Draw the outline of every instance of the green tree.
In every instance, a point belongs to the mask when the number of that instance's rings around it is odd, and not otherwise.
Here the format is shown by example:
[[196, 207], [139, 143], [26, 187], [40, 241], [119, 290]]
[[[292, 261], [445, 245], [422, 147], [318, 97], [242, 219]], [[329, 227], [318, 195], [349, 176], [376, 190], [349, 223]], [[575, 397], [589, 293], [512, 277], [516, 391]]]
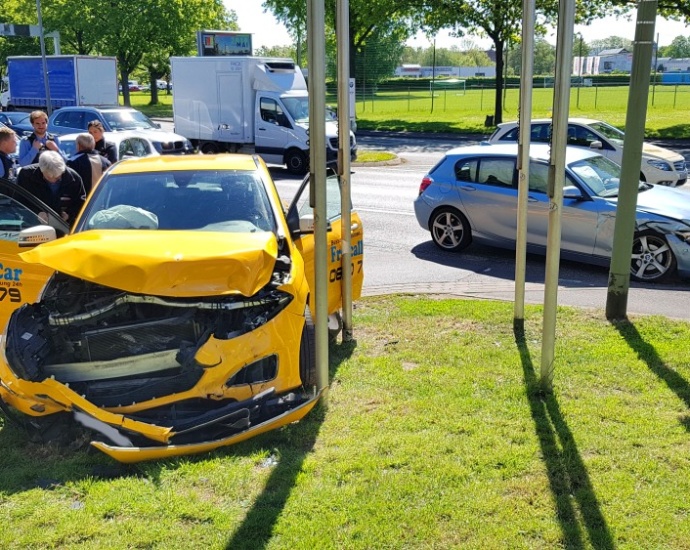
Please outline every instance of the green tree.
[[690, 38], [683, 36], [676, 36], [672, 41], [670, 45], [666, 47], [664, 55], [665, 57], [680, 58], [686, 58], [690, 57]]
[[153, 37], [152, 48], [144, 53], [141, 62], [146, 71], [150, 83], [151, 105], [158, 104], [158, 89], [156, 83], [158, 79], [165, 77], [170, 81], [170, 70], [169, 57], [174, 56], [186, 56], [196, 54], [197, 44], [197, 31], [207, 29], [238, 30], [235, 12], [227, 12], [221, 0], [167, 0], [158, 15], [158, 22], [159, 26], [157, 35]]
[[[386, 36], [396, 36], [401, 44], [416, 31], [421, 21], [421, 16], [426, 0], [350, 0], [350, 34], [348, 38], [350, 55], [350, 75], [356, 75], [356, 58], [363, 54], [368, 39], [374, 35], [379, 42]], [[264, 0], [263, 7], [269, 10], [292, 31], [302, 24], [306, 25], [306, 14], [307, 2], [303, 0]], [[326, 34], [335, 30], [336, 0], [326, 0]], [[404, 29], [404, 33], [399, 32]]]
[[291, 58], [297, 62], [296, 46], [292, 45], [285, 45], [281, 46], [276, 46], [270, 47], [262, 46], [255, 50], [255, 55], [263, 57], [272, 57]]
[[617, 36], [611, 36], [606, 38], [592, 40], [590, 43], [591, 50], [598, 52], [603, 50], [624, 48], [632, 53], [633, 45], [631, 40]]

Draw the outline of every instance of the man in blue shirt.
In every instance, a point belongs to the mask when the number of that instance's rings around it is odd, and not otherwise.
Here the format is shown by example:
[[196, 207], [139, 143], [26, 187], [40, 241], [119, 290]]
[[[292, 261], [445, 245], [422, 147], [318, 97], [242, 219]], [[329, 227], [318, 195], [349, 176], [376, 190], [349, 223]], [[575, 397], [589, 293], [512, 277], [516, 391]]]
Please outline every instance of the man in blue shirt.
[[47, 114], [42, 111], [33, 111], [30, 115], [30, 121], [34, 129], [33, 133], [25, 137], [20, 141], [19, 154], [19, 163], [22, 167], [37, 163], [41, 153], [46, 150], [55, 151], [65, 158], [64, 154], [61, 150], [61, 146], [58, 136], [47, 133], [48, 119]]

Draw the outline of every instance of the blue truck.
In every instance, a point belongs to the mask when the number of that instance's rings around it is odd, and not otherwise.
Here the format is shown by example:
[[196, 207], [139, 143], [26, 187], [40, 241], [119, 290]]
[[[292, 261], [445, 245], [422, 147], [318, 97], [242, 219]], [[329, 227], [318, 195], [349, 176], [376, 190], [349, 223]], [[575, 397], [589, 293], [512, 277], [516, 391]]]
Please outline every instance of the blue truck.
[[[66, 106], [118, 106], [118, 92], [117, 63], [114, 57], [81, 56], [76, 55], [46, 56], [51, 105], [54, 110]], [[20, 110], [47, 109], [47, 103], [43, 62], [41, 56], [9, 56], [7, 60], [7, 80], [8, 90], [4, 97], [2, 107], [7, 110]]]

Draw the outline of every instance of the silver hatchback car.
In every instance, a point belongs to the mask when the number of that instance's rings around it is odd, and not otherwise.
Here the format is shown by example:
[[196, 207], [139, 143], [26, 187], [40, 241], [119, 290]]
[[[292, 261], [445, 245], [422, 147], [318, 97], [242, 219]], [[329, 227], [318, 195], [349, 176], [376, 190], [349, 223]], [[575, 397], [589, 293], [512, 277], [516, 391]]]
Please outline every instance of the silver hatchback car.
[[[418, 198], [414, 202], [415, 215], [420, 226], [430, 232], [433, 242], [441, 249], [454, 252], [465, 249], [473, 240], [493, 246], [515, 249], [517, 222], [517, 144], [482, 145], [454, 148], [422, 179]], [[561, 257], [607, 267], [610, 262], [620, 177], [620, 166], [596, 152], [567, 147], [562, 227]], [[644, 281], [659, 281], [676, 272], [683, 278], [690, 278], [690, 194], [680, 190], [639, 182], [636, 223], [631, 263], [631, 277]], [[527, 238], [529, 252], [544, 254], [546, 249], [549, 203], [547, 192], [549, 151], [547, 145], [533, 144], [531, 148]]]

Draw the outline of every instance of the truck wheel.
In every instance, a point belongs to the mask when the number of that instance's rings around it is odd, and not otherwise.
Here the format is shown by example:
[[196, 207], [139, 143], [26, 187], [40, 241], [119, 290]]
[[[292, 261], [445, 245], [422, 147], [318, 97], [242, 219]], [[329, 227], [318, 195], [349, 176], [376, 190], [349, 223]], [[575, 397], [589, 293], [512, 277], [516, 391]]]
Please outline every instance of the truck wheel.
[[308, 164], [306, 155], [301, 150], [289, 150], [285, 157], [285, 163], [289, 172], [296, 175], [304, 175], [308, 170]]
[[205, 142], [201, 147], [201, 152], [204, 154], [217, 154], [219, 151], [218, 145], [216, 143], [210, 142]]

